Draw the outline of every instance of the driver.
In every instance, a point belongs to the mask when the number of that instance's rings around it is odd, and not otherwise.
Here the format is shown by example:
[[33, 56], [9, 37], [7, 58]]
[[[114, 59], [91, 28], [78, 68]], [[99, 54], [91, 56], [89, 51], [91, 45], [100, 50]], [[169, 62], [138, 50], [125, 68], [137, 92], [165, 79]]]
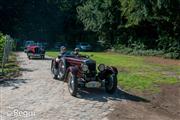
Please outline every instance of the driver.
[[66, 47], [65, 46], [61, 46], [60, 51], [59, 57], [60, 55], [61, 57], [66, 55], [67, 51]]
[[[62, 65], [64, 70], [66, 67], [66, 62], [64, 58], [62, 57], [66, 56], [67, 52], [67, 50], [65, 46], [61, 46], [59, 55], [58, 56], [55, 60], [55, 76], [54, 77], [56, 80], [60, 72], [59, 70], [59, 66], [61, 66], [62, 68]], [[63, 78], [61, 77], [64, 75], [60, 74], [63, 75], [59, 77]], [[61, 68], [61, 72], [62, 74], [62, 70]]]
[[58, 64], [60, 61], [61, 60], [65, 62], [65, 61], [62, 57], [66, 56], [67, 52], [67, 50], [65, 46], [61, 46], [59, 55], [58, 56], [56, 59], [56, 64], [58, 67]]

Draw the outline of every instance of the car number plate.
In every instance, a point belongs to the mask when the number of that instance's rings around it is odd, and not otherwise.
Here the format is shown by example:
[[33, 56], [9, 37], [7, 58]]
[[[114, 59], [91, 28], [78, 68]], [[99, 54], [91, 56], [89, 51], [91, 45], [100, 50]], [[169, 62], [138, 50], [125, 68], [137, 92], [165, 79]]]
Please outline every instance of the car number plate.
[[86, 82], [86, 87], [89, 88], [97, 88], [101, 87], [101, 83], [100, 82], [92, 81], [87, 83]]
[[40, 57], [40, 54], [34, 54], [35, 57]]

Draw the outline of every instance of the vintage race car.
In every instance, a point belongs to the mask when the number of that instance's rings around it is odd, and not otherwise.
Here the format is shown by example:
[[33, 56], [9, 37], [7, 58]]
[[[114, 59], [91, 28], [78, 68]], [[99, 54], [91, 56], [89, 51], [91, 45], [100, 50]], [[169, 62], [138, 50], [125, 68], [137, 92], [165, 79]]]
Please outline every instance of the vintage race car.
[[42, 47], [34, 45], [33, 46], [29, 46], [27, 49], [27, 55], [29, 59], [34, 58], [39, 58], [44, 59], [45, 57], [45, 51]]
[[83, 87], [90, 88], [96, 88], [105, 87], [106, 92], [112, 94], [116, 91], [117, 87], [117, 76], [118, 72], [117, 68], [111, 66], [107, 66], [103, 64], [98, 65], [97, 70], [98, 68], [98, 72], [97, 73], [96, 66], [96, 61], [93, 60], [88, 57], [71, 55], [68, 55], [63, 57], [59, 56], [58, 58], [52, 60], [51, 67], [51, 71], [53, 74], [55, 79], [60, 79], [68, 83], [68, 87], [69, 91], [72, 96], [76, 96], [79, 89], [80, 88], [85, 88]]

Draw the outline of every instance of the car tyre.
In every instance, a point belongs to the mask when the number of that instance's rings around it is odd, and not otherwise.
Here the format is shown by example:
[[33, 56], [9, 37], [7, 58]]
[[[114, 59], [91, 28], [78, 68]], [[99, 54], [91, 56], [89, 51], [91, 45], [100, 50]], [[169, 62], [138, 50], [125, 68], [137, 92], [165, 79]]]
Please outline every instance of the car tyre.
[[62, 81], [64, 79], [66, 71], [66, 65], [64, 60], [62, 58], [59, 63], [59, 77]]
[[54, 75], [54, 63], [53, 65], [54, 61], [53, 59], [51, 62], [51, 71]]
[[116, 91], [117, 87], [117, 76], [113, 74], [111, 75], [110, 75], [106, 78], [105, 85], [105, 89], [107, 93], [112, 94]]
[[69, 72], [68, 75], [67, 79], [68, 81], [68, 88], [69, 92], [72, 96], [76, 96], [77, 94], [78, 88], [78, 84], [77, 77], [76, 76], [71, 73], [73, 72]]
[[52, 60], [51, 65], [51, 71], [54, 76], [53, 78], [56, 79], [58, 79], [58, 75], [56, 75], [55, 70], [54, 60]]

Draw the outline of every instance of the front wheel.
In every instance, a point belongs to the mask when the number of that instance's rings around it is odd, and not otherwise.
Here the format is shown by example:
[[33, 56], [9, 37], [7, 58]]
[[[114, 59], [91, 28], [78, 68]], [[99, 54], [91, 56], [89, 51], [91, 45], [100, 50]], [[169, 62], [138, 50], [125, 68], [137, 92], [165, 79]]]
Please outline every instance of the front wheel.
[[78, 84], [77, 77], [76, 76], [71, 73], [73, 72], [69, 72], [68, 75], [68, 79], [67, 77], [68, 83], [68, 88], [69, 92], [72, 96], [76, 96], [77, 94], [78, 88]]
[[111, 75], [110, 75], [106, 78], [105, 85], [105, 89], [107, 93], [112, 94], [116, 91], [117, 87], [117, 76], [113, 74]]

